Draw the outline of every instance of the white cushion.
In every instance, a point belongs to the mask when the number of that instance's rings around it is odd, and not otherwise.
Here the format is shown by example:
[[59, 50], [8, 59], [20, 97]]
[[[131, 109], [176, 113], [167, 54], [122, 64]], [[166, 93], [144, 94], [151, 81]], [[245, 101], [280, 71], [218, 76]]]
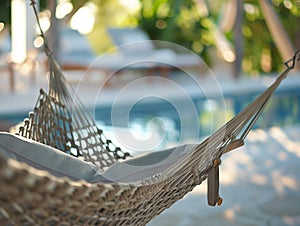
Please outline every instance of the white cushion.
[[[164, 172], [167, 169], [175, 164], [181, 163], [181, 160], [189, 153], [195, 149], [195, 145], [182, 145], [176, 147], [160, 151], [152, 152], [142, 155], [120, 162], [115, 163], [104, 172], [101, 176], [107, 179], [108, 181], [121, 182], [127, 183], [132, 182], [141, 181], [145, 179]], [[97, 181], [97, 175], [94, 180]]]
[[122, 162], [116, 162], [104, 172], [96, 166], [64, 153], [56, 149], [20, 136], [4, 132], [0, 132], [0, 153], [8, 158], [12, 158], [21, 162], [23, 162], [35, 168], [47, 171], [55, 176], [62, 177], [66, 176], [73, 180], [85, 180], [92, 183], [101, 182], [124, 182], [124, 183], [141, 181], [164, 171], [176, 163], [180, 163], [180, 160], [194, 149], [195, 145], [184, 145], [156, 152], [152, 152], [129, 159]]
[[20, 136], [4, 132], [0, 132], [0, 154], [5, 156], [25, 163], [35, 168], [47, 171], [53, 175], [61, 177], [66, 176], [73, 180], [77, 180], [82, 179], [88, 181], [93, 177], [98, 169], [93, 165], [83, 161], [77, 158], [64, 153], [56, 149], [51, 147]]

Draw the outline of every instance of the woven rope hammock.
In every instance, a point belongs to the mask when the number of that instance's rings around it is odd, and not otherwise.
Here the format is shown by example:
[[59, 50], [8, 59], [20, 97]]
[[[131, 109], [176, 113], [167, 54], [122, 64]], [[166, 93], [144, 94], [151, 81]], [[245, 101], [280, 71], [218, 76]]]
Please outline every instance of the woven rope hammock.
[[[181, 198], [208, 177], [208, 204], [214, 206], [222, 201], [219, 195], [219, 169], [220, 159], [223, 154], [244, 144], [244, 140], [270, 99], [272, 95], [281, 82], [294, 67], [296, 62], [300, 59], [300, 51], [296, 52], [293, 58], [286, 63], [287, 68], [276, 80], [272, 85], [236, 116], [200, 144], [182, 146], [139, 157], [126, 158], [130, 155], [112, 144], [97, 127], [93, 119], [85, 109], [74, 91], [64, 77], [61, 69], [50, 53], [46, 43], [46, 52], [48, 56], [50, 68], [50, 80], [48, 93], [42, 90], [35, 107], [20, 129], [19, 135], [0, 134], [0, 149], [18, 155], [13, 151], [20, 146], [8, 141], [11, 139], [17, 142], [21, 142], [24, 148], [20, 151], [26, 154], [37, 147], [36, 153], [49, 152], [82, 166], [83, 167], [72, 171], [70, 176], [66, 173], [58, 176], [46, 167], [41, 169], [41, 159], [36, 154], [36, 159], [13, 159], [4, 155], [0, 155], [0, 225], [144, 225], [157, 215]], [[73, 179], [84, 170], [86, 165], [107, 176], [105, 181], [96, 176], [91, 179], [85, 179], [79, 176]], [[138, 170], [134, 171], [130, 166], [137, 166], [144, 161], [151, 161], [149, 165], [144, 167], [142, 172]], [[123, 175], [123, 179], [112, 175], [113, 171]], [[152, 161], [155, 156], [162, 159], [158, 161]], [[128, 159], [122, 162], [118, 159]]]
[[58, 149], [68, 154], [78, 157], [82, 157], [85, 161], [93, 163], [103, 169], [107, 168], [119, 159], [124, 159], [130, 155], [124, 152], [119, 148], [115, 146], [111, 141], [105, 137], [102, 130], [98, 129], [92, 117], [89, 113], [83, 106], [72, 87], [67, 82], [59, 66], [52, 56], [49, 56], [50, 73], [49, 82], [49, 94], [41, 89], [39, 97], [33, 112], [29, 113], [29, 118], [24, 121], [24, 125], [20, 129], [20, 135], [27, 138], [43, 143]]

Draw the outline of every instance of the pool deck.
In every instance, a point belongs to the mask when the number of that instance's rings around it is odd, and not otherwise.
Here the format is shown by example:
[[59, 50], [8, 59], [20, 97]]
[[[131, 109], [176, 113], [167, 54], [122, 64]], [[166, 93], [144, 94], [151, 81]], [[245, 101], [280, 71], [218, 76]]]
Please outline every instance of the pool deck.
[[[112, 84], [105, 81], [107, 77], [98, 73], [86, 73], [83, 71], [69, 71], [64, 73], [75, 89], [76, 93], [87, 107], [91, 107], [105, 105], [110, 105], [117, 102], [120, 104], [130, 104], [138, 99], [144, 98], [148, 96], [155, 96], [167, 99], [168, 101], [172, 101], [194, 96], [206, 98], [222, 98], [225, 96], [233, 96], [253, 94], [258, 94], [264, 91], [274, 80], [277, 76], [254, 78], [244, 77], [237, 80], [231, 79], [224, 75], [208, 73], [208, 75], [198, 76], [193, 73], [182, 76], [176, 76], [171, 78], [155, 76], [140, 78], [142, 77], [136, 77], [125, 80], [126, 76], [114, 77], [110, 80], [116, 80]], [[9, 76], [7, 72], [0, 71], [0, 115], [22, 112], [27, 112], [33, 109], [38, 96], [40, 87], [47, 90], [48, 85], [46, 73], [42, 71], [37, 72], [34, 78], [16, 73], [15, 76], [15, 88], [12, 92], [9, 87]], [[299, 73], [290, 73], [289, 78], [284, 80], [277, 91], [290, 90], [288, 89], [300, 90], [300, 78]]]
[[300, 127], [290, 127], [282, 128], [274, 127], [267, 130], [259, 130], [251, 131], [246, 140], [245, 146], [225, 155], [222, 159], [222, 163], [220, 167], [220, 195], [223, 199], [223, 203], [221, 206], [211, 207], [207, 205], [206, 195], [207, 185], [205, 181], [173, 206], [151, 221], [147, 226], [183, 226], [187, 225], [192, 226], [205, 225], [215, 226], [300, 226], [300, 176], [299, 172], [300, 168]]
[[[220, 170], [220, 194], [225, 201], [221, 207], [209, 207], [206, 203], [206, 182], [197, 187], [183, 199], [154, 219], [147, 225], [152, 226], [163, 226], [170, 225], [174, 226], [223, 225], [247, 226], [252, 225], [267, 226], [280, 226], [284, 225], [295, 226], [300, 226], [300, 125], [282, 128], [274, 127], [267, 130], [259, 129], [251, 132], [247, 138], [245, 146], [224, 156]], [[81, 80], [82, 76], [78, 74], [71, 78], [78, 94], [87, 107], [98, 105], [111, 104], [118, 97], [123, 104], [135, 100], [137, 96], [159, 95], [170, 100], [181, 98], [178, 91], [181, 85], [189, 95], [202, 95], [206, 97], [222, 95], [231, 95], [263, 92], [266, 87], [270, 85], [274, 78], [242, 79], [235, 81], [225, 78], [204, 77], [196, 82], [188, 82], [177, 80], [180, 86], [175, 86], [173, 82], [166, 78], [146, 79], [138, 83], [132, 83], [128, 85], [121, 84], [111, 87], [103, 86], [103, 81], [95, 76]], [[15, 91], [11, 92], [8, 85], [8, 74], [0, 72], [0, 115], [31, 111], [34, 106], [41, 87], [47, 89], [46, 76], [35, 77], [35, 83], [25, 76], [17, 75]], [[299, 74], [293, 74], [281, 84], [279, 90], [290, 89], [300, 89], [300, 78]], [[10, 127], [0, 117], [0, 130]], [[151, 89], [150, 93], [144, 92]], [[121, 94], [126, 91], [126, 96]], [[199, 87], [203, 90], [199, 93]]]

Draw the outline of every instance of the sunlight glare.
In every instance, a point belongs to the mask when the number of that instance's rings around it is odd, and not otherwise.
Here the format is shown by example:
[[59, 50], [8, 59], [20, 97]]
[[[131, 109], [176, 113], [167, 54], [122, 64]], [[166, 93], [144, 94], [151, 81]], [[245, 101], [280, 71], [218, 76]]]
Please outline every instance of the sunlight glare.
[[236, 56], [232, 47], [225, 37], [223, 33], [219, 30], [218, 29], [214, 29], [213, 34], [216, 44], [218, 51], [218, 52], [222, 57], [225, 61], [229, 62], [233, 62], [236, 60]]
[[286, 175], [282, 172], [277, 170], [273, 170], [271, 174], [273, 185], [277, 192], [277, 193], [282, 194], [283, 194], [288, 190], [292, 190], [296, 191], [299, 189], [299, 185], [297, 179], [293, 176]]
[[283, 3], [283, 4], [287, 9], [291, 9], [293, 7], [293, 3], [289, 0], [284, 0]]
[[235, 217], [235, 213], [234, 209], [228, 209], [224, 211], [224, 217], [228, 220], [233, 221]]
[[141, 5], [140, 6], [140, 1], [138, 0], [119, 0], [120, 4], [128, 8], [129, 10], [133, 12], [138, 11]]
[[300, 142], [296, 142], [291, 140], [279, 127], [273, 127], [272, 129], [271, 127], [270, 133], [271, 137], [275, 139], [278, 143], [282, 145], [283, 148], [284, 146], [284, 150], [293, 154], [298, 157], [300, 157], [299, 146], [300, 146]]
[[251, 131], [248, 137], [248, 141], [253, 142], [251, 143], [258, 142], [267, 142], [268, 138], [268, 136], [266, 132], [264, 130], [260, 129], [256, 129], [255, 131]]
[[58, 19], [62, 19], [72, 11], [73, 7], [72, 3], [68, 0], [60, 0], [58, 3], [58, 4], [56, 8], [56, 18]]
[[[40, 11], [39, 16], [38, 14], [40, 24], [43, 31], [44, 32], [45, 32], [50, 29], [51, 23], [50, 21], [51, 13], [49, 10], [46, 10], [41, 12]], [[36, 26], [36, 31], [39, 35], [40, 32], [38, 26]]]
[[265, 175], [261, 174], [255, 174], [251, 176], [251, 181], [256, 184], [260, 185], [264, 185], [268, 183], [268, 179]]
[[230, 50], [226, 50], [222, 52], [223, 57], [225, 61], [230, 62], [234, 62], [236, 58], [234, 52]]
[[19, 63], [23, 62], [26, 58], [26, 50], [27, 52], [26, 45], [26, 5], [25, 1], [15, 0], [11, 1], [11, 19], [12, 23], [11, 27], [12, 39], [12, 60], [17, 63]]
[[244, 9], [247, 13], [252, 14], [256, 13], [255, 12], [255, 6], [254, 8], [253, 4], [249, 3], [245, 3], [244, 5]]
[[4, 29], [5, 25], [3, 22], [0, 22], [0, 32]]
[[93, 3], [89, 3], [79, 9], [74, 15], [71, 20], [71, 28], [78, 30], [79, 32], [83, 34], [87, 34], [91, 32], [94, 26], [96, 9], [97, 9], [95, 5]]
[[35, 48], [40, 48], [44, 43], [44, 39], [40, 36], [39, 36], [34, 39], [34, 43], [33, 44]]

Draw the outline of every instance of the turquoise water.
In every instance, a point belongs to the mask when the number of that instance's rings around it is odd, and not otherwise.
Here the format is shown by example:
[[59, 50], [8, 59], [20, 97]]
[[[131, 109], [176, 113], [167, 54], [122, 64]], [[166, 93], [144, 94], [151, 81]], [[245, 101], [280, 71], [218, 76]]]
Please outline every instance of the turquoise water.
[[[159, 98], [155, 99], [150, 103], [145, 99], [134, 104], [131, 108], [128, 117], [124, 117], [124, 106], [115, 106], [114, 110], [113, 119], [111, 113], [112, 109], [111, 106], [97, 107], [95, 110], [95, 120], [101, 125], [123, 127], [140, 130], [147, 132], [149, 129], [163, 136], [166, 143], [171, 142], [175, 142], [189, 140], [196, 140], [204, 137], [210, 134], [239, 112], [256, 97], [260, 93], [252, 93], [244, 96], [225, 95], [223, 100], [219, 98], [211, 99], [206, 99], [196, 96], [192, 97], [192, 104], [195, 108], [195, 112], [184, 105], [186, 104], [184, 101], [170, 102]], [[273, 97], [265, 110], [256, 124], [254, 128], [266, 128], [274, 126], [296, 125], [300, 125], [300, 92], [296, 89], [291, 89], [287, 90], [278, 90]], [[0, 120], [15, 124], [21, 121], [28, 116], [27, 112], [15, 114], [0, 115]], [[178, 106], [185, 110], [178, 113]]]
[[[217, 98], [213, 99], [205, 99], [198, 97], [193, 97], [192, 100], [197, 112], [196, 116], [188, 108], [183, 112], [178, 112], [175, 106], [186, 104], [184, 103], [171, 103], [165, 100], [159, 99], [152, 101], [151, 104], [146, 100], [138, 102], [131, 108], [128, 119], [122, 120], [124, 117], [123, 110], [124, 106], [114, 107], [114, 110], [120, 113], [111, 115], [112, 108], [109, 106], [96, 109], [95, 117], [98, 122], [107, 126], [112, 126], [135, 128], [147, 130], [151, 127], [155, 132], [160, 133], [164, 136], [167, 142], [175, 142], [192, 139], [193, 140], [202, 138], [209, 135], [238, 113], [260, 93], [252, 93], [244, 96], [225, 96], [224, 99]], [[267, 106], [260, 118], [253, 128], [260, 128], [264, 129], [274, 126], [282, 127], [286, 125], [300, 125], [300, 92], [296, 89], [277, 91]], [[197, 130], [195, 136], [195, 126]]]

